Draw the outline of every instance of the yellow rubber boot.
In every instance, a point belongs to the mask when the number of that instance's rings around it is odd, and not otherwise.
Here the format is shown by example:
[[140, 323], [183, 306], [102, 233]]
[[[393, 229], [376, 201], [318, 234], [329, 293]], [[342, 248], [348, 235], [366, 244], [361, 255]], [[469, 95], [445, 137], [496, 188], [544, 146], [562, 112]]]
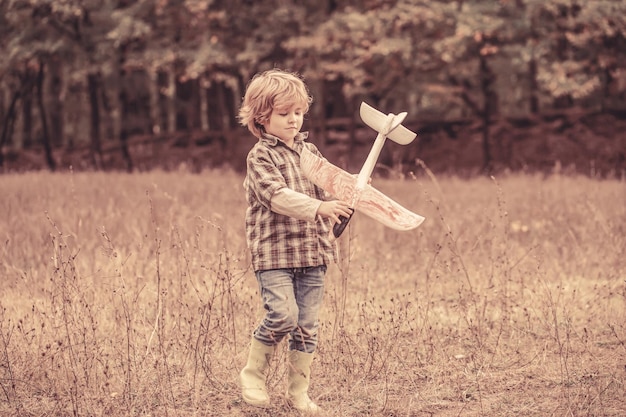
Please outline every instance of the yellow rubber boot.
[[243, 400], [248, 404], [257, 407], [269, 407], [270, 401], [266, 386], [266, 372], [272, 357], [275, 351], [275, 346], [268, 346], [260, 342], [253, 337], [246, 366], [240, 371], [240, 378]]
[[317, 413], [321, 411], [320, 407], [312, 401], [308, 395], [308, 391], [310, 380], [310, 369], [314, 354], [297, 351], [290, 351], [288, 354], [288, 381], [287, 400], [292, 407], [300, 411], [311, 413]]

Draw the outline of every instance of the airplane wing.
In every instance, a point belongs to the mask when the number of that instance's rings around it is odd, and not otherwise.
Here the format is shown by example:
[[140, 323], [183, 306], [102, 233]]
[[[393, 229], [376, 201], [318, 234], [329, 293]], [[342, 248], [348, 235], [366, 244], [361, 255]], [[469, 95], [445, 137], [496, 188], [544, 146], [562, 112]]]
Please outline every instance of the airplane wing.
[[343, 170], [324, 159], [320, 158], [304, 147], [301, 154], [300, 164], [303, 171], [310, 180], [330, 194], [339, 199], [351, 203], [354, 199], [355, 193], [359, 192], [355, 209], [388, 227], [404, 231], [416, 228], [423, 222], [425, 218], [408, 210], [368, 184], [361, 191], [356, 188], [357, 177]]

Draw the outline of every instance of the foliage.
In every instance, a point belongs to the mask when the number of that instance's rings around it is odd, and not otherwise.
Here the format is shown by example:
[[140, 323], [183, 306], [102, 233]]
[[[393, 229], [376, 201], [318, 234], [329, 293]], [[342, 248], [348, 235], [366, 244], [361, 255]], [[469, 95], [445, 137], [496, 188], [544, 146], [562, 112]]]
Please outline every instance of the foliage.
[[437, 64], [437, 55], [431, 46], [432, 40], [442, 35], [452, 6], [437, 2], [417, 2], [401, 0], [392, 6], [383, 5], [364, 10], [349, 7], [334, 14], [311, 31], [285, 42], [285, 47], [294, 54], [295, 66], [304, 68], [304, 73], [310, 78], [328, 80], [342, 79], [343, 83], [343, 93], [348, 97], [363, 95], [383, 97], [406, 91], [406, 80], [411, 74], [427, 72], [440, 68]]
[[[479, 119], [488, 127], [494, 117], [525, 117], [557, 108], [581, 107], [594, 111], [623, 111], [626, 106], [626, 5], [623, 1], [535, 0], [381, 0], [269, 1], [231, 0], [139, 0], [0, 0], [0, 83], [8, 97], [0, 101], [3, 129], [2, 146], [13, 146], [11, 127], [31, 112], [25, 102], [32, 94], [32, 79], [39, 68], [47, 79], [60, 78], [61, 88], [45, 92], [49, 106], [59, 106], [63, 97], [73, 96], [59, 113], [48, 116], [65, 120], [63, 144], [73, 143], [76, 132], [91, 132], [75, 140], [89, 143], [95, 133], [105, 130], [107, 139], [115, 139], [123, 131], [151, 133], [154, 126], [164, 126], [187, 113], [193, 117], [230, 119], [230, 123], [214, 123], [220, 126], [232, 126], [244, 85], [255, 72], [276, 66], [300, 71], [315, 88], [327, 91], [326, 102], [353, 103], [363, 98], [394, 112], [406, 110], [422, 119], [452, 120]], [[151, 119], [125, 128], [124, 106], [149, 109], [133, 112]], [[179, 123], [183, 127], [206, 125], [210, 123]], [[84, 120], [91, 120], [91, 129], [86, 129]], [[81, 96], [89, 95], [89, 106]]]
[[626, 63], [626, 3], [620, 1], [604, 0], [581, 2], [570, 0], [562, 0], [547, 2], [536, 0], [528, 0], [528, 13], [533, 25], [534, 34], [532, 38], [536, 43], [540, 39], [548, 40], [542, 45], [539, 41], [535, 48], [535, 52], [541, 63], [538, 77], [542, 87], [549, 95], [556, 98], [566, 96], [579, 100], [595, 95], [600, 97], [600, 101], [607, 96], [605, 88], [612, 90], [610, 95], [623, 93], [625, 89], [623, 68]]

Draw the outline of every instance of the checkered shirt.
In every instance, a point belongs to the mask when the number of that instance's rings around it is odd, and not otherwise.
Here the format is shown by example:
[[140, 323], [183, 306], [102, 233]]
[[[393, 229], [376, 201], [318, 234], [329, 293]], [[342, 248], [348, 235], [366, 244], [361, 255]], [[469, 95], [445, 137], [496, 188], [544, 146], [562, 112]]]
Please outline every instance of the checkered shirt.
[[319, 200], [326, 200], [325, 192], [305, 177], [300, 168], [300, 153], [304, 146], [320, 157], [320, 152], [314, 144], [305, 141], [308, 136], [307, 132], [301, 132], [296, 137], [292, 149], [272, 135], [266, 134], [256, 143], [247, 156], [247, 173], [244, 183], [248, 205], [245, 219], [247, 243], [252, 255], [252, 263], [254, 271], [271, 269], [311, 267], [329, 264], [336, 260], [335, 254], [336, 248], [328, 238], [330, 228], [329, 221], [315, 215], [315, 222], [300, 220], [271, 211], [270, 202], [275, 192], [285, 187]]

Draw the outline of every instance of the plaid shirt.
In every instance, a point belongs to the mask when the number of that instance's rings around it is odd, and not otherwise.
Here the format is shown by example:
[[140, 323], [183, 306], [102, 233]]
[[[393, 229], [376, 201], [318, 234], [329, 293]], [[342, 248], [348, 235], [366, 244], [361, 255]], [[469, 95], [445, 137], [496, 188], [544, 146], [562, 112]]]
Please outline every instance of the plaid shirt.
[[322, 156], [313, 143], [304, 142], [309, 135], [304, 131], [296, 136], [293, 149], [288, 147], [274, 136], [266, 134], [256, 143], [247, 156], [247, 173], [244, 183], [248, 205], [245, 218], [247, 243], [252, 255], [252, 262], [254, 271], [285, 268], [299, 268], [326, 265], [335, 260], [335, 248], [328, 238], [330, 222], [316, 215], [314, 223], [279, 214], [270, 210], [270, 202], [275, 192], [285, 187], [319, 200], [325, 200], [325, 192], [306, 178], [300, 169], [300, 152], [305, 146], [317, 155]]

